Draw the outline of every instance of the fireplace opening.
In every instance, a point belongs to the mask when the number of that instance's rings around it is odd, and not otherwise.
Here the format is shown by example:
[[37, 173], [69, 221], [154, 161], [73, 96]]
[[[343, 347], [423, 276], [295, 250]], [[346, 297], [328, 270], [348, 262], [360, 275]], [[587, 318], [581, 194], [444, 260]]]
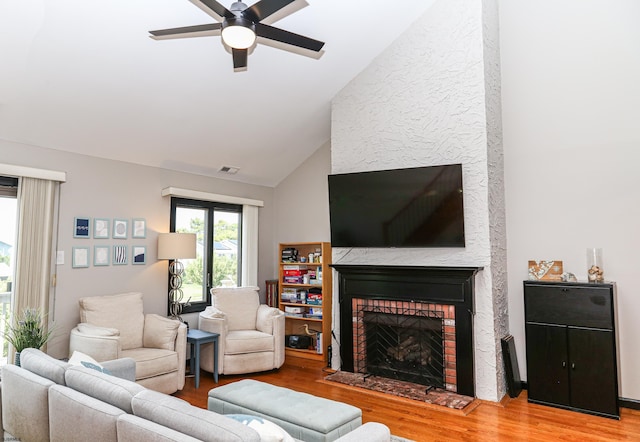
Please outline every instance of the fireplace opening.
[[363, 318], [365, 338], [364, 353], [364, 373], [411, 382], [432, 387], [445, 388], [443, 338], [444, 324], [441, 312], [433, 312], [418, 310], [412, 315], [364, 311]]

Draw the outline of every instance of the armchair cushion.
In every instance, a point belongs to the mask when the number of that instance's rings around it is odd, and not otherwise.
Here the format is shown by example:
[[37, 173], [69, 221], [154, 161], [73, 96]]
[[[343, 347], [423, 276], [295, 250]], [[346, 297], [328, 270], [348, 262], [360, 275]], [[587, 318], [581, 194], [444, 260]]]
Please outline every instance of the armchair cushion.
[[259, 288], [254, 286], [249, 287], [225, 288], [215, 288], [211, 289], [213, 306], [225, 313], [227, 318], [229, 330], [256, 330], [257, 311], [260, 304], [259, 295]]
[[174, 350], [177, 333], [180, 322], [172, 319], [166, 318], [156, 314], [147, 314], [145, 316], [143, 342], [145, 348], [157, 348], [169, 350]]
[[268, 351], [269, 352], [274, 352], [274, 340], [273, 336], [256, 330], [237, 330], [235, 331], [229, 331], [226, 338], [225, 347], [225, 354], [242, 354]]
[[134, 292], [121, 294], [89, 297], [79, 299], [80, 306], [81, 322], [88, 323], [102, 327], [114, 328], [120, 331], [120, 343], [123, 350], [143, 347], [143, 334], [144, 324], [143, 301], [142, 293]]

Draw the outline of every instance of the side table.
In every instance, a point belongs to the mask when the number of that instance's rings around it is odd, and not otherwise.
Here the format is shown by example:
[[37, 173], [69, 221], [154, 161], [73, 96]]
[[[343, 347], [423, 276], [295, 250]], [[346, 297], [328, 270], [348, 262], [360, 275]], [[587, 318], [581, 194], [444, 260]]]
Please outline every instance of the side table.
[[190, 345], [191, 356], [190, 357], [190, 372], [195, 375], [195, 389], [199, 388], [200, 374], [200, 350], [202, 344], [213, 343], [214, 373], [213, 373], [215, 383], [218, 383], [218, 342], [219, 334], [193, 329], [189, 329], [187, 333], [187, 341]]

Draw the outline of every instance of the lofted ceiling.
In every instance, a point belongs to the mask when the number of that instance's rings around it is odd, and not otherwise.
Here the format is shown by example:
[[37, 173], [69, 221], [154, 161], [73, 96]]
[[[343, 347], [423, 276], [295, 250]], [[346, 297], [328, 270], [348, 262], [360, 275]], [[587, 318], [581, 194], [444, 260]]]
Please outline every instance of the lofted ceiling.
[[[433, 0], [405, 0], [401, 2], [374, 0], [297, 0], [284, 11], [291, 13], [270, 24], [326, 43], [318, 59], [260, 44], [250, 53], [246, 72], [234, 72], [232, 59], [217, 36], [154, 41], [147, 31], [216, 22], [190, 0], [113, 0], [98, 3], [84, 0], [0, 0], [0, 139], [105, 158], [274, 187], [330, 138], [330, 104], [333, 97], [432, 5]], [[223, 165], [240, 168], [234, 176], [219, 171]], [[218, 0], [229, 9], [232, 0]]]

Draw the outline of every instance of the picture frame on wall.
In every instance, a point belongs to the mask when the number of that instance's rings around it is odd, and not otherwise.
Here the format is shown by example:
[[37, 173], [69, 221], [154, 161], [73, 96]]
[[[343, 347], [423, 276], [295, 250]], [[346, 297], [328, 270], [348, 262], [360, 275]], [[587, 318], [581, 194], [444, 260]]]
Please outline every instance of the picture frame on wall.
[[74, 238], [90, 238], [91, 229], [90, 222], [90, 217], [74, 217]]
[[146, 220], [141, 218], [134, 218], [132, 221], [132, 238], [146, 238]]
[[94, 266], [108, 266], [110, 263], [110, 246], [94, 246]]
[[127, 265], [127, 245], [114, 245], [113, 248], [112, 265]]
[[126, 239], [128, 232], [128, 220], [124, 219], [114, 219], [113, 224], [113, 230], [112, 237], [115, 239]]
[[109, 239], [109, 232], [110, 220], [103, 218], [94, 218], [93, 229], [93, 239]]
[[146, 262], [146, 247], [144, 246], [138, 246], [134, 245], [133, 247], [132, 245], [132, 265], [144, 265]]
[[72, 247], [72, 268], [84, 268], [89, 267], [89, 247]]

